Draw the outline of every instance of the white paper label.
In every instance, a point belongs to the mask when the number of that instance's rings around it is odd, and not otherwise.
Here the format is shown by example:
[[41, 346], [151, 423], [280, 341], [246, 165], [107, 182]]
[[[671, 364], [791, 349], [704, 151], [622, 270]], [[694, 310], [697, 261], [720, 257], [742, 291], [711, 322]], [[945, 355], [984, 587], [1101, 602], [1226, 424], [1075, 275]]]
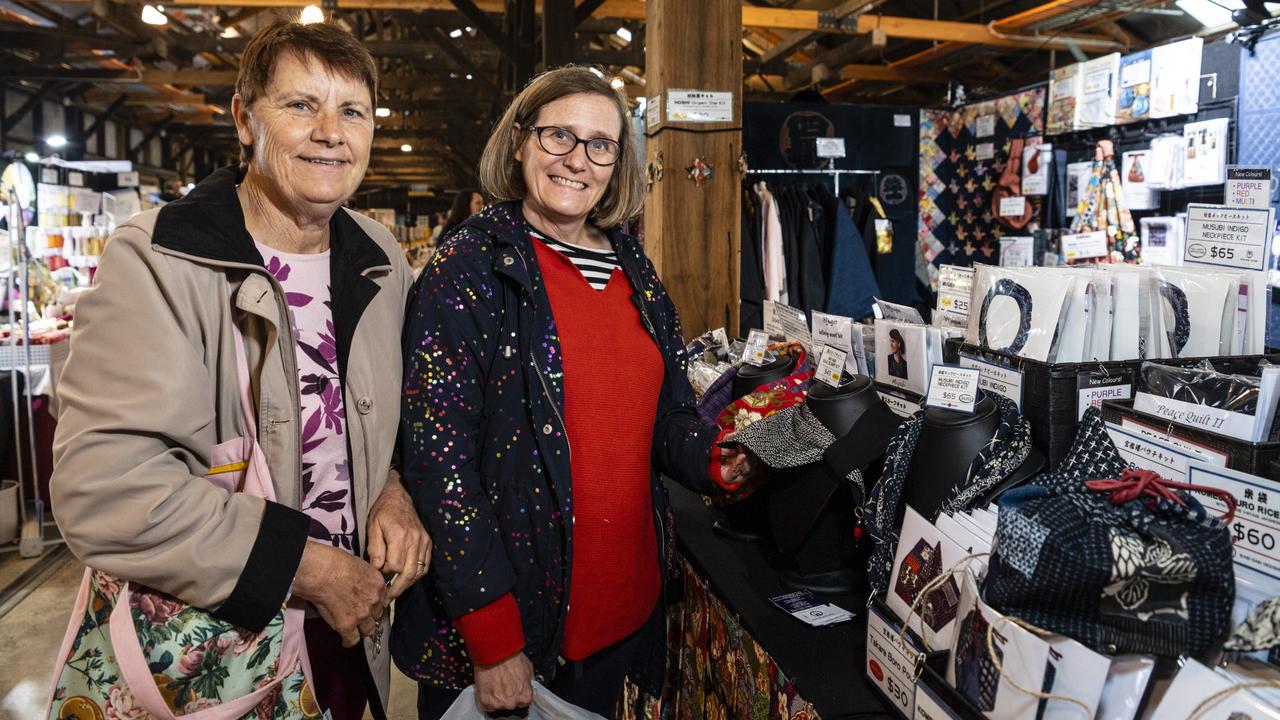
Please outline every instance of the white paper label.
[[1120, 420], [1122, 428], [1135, 434], [1182, 451], [1203, 462], [1219, 467], [1226, 467], [1228, 456], [1222, 452], [1180, 437], [1170, 434], [1163, 429], [1153, 427], [1131, 418], [1125, 417]]
[[980, 138], [994, 136], [996, 119], [996, 115], [984, 115], [978, 117], [976, 121], [975, 137]]
[[1151, 63], [1149, 59], [1144, 60], [1126, 65], [1121, 69], [1120, 84], [1121, 87], [1132, 87], [1150, 81], [1151, 67]]
[[781, 336], [788, 341], [800, 343], [807, 349], [811, 348], [812, 339], [804, 311], [786, 305], [769, 301], [764, 301], [763, 306], [764, 329], [771, 335]]
[[662, 115], [661, 112], [662, 99], [662, 95], [656, 95], [648, 98], [646, 105], [646, 125], [649, 130], [655, 127], [661, 122]]
[[667, 93], [666, 119], [670, 122], [684, 122], [705, 123], [734, 122], [734, 99], [733, 92], [669, 89]]
[[1086, 373], [1078, 374], [1077, 386], [1078, 390], [1077, 409], [1077, 421], [1083, 420], [1084, 415], [1089, 407], [1096, 407], [1100, 409], [1103, 402], [1109, 400], [1128, 400], [1132, 395], [1132, 384], [1128, 377], [1124, 375], [1110, 376], [1103, 374]]
[[995, 393], [1003, 396], [1014, 402], [1018, 409], [1021, 410], [1023, 375], [1021, 371], [987, 362], [967, 355], [961, 355], [960, 362], [962, 367], [976, 368], [980, 370], [979, 387], [985, 391]]
[[933, 691], [921, 682], [917, 682], [915, 688], [915, 720], [960, 720], [959, 716], [952, 711], [937, 698]]
[[1122, 458], [1136, 466], [1152, 470], [1164, 478], [1178, 482], [1187, 482], [1189, 464], [1196, 460], [1195, 456], [1177, 447], [1146, 436], [1137, 434], [1112, 423], [1107, 423], [1107, 430]]
[[1264, 270], [1269, 245], [1274, 229], [1275, 212], [1273, 208], [1231, 208], [1193, 203], [1188, 205], [1184, 262], [1188, 264], [1212, 265], [1251, 270]]
[[894, 114], [894, 127], [911, 127], [911, 117], [907, 114]]
[[[815, 349], [824, 346], [831, 346], [844, 351], [848, 353], [845, 368], [852, 375], [860, 374], [860, 369], [857, 362], [853, 331], [854, 325], [852, 318], [826, 314], [814, 310], [811, 320], [811, 329], [812, 341]], [[861, 345], [861, 334], [859, 330], [858, 341]]]
[[817, 157], [826, 158], [842, 158], [846, 156], [845, 143], [844, 138], [816, 138], [816, 153]]
[[1004, 197], [1000, 199], [999, 208], [999, 215], [1002, 217], [1018, 217], [1023, 215], [1026, 210], [1026, 199], [1023, 195], [1013, 197]]
[[848, 353], [828, 345], [822, 347], [819, 353], [818, 365], [816, 376], [818, 380], [834, 388], [839, 386]]
[[986, 161], [994, 159], [995, 155], [995, 148], [994, 143], [986, 142], [988, 143], [980, 143], [975, 146], [975, 158], [979, 161]]
[[1005, 237], [1000, 239], [1000, 250], [999, 265], [1005, 267], [1030, 267], [1034, 265], [1034, 239], [1030, 237]]
[[1070, 261], [1087, 258], [1104, 257], [1108, 255], [1107, 240], [1107, 235], [1105, 231], [1062, 235], [1061, 246], [1065, 260]]
[[1256, 416], [1154, 395], [1144, 392], [1138, 392], [1135, 398], [1134, 409], [1170, 421], [1221, 435], [1225, 435], [1249, 441], [1252, 436]]
[[933, 365], [927, 397], [924, 405], [969, 413], [973, 412], [976, 404], [981, 372], [977, 369], [943, 365]]
[[56, 168], [42, 168], [40, 172], [40, 182], [46, 184], [57, 184], [58, 180], [58, 173]]
[[[1254, 569], [1276, 580], [1280, 580], [1280, 489], [1272, 482], [1241, 472], [1194, 462], [1189, 465], [1189, 482], [1195, 485], [1214, 487], [1230, 492], [1236, 500], [1235, 518], [1231, 526], [1234, 543], [1234, 561], [1237, 565]], [[1221, 515], [1226, 512], [1227, 505], [1216, 497], [1196, 493], [1195, 497], [1211, 512]]]
[[83, 187], [84, 183], [83, 174], [75, 171], [70, 171], [68, 174], [68, 185], [75, 187]]
[[899, 632], [895, 625], [887, 620], [875, 606], [868, 611], [867, 647], [866, 651], [867, 663], [866, 672], [877, 688], [904, 717], [910, 718], [914, 716], [914, 705], [915, 669], [918, 653], [913, 645], [909, 653], [898, 640]]
[[140, 183], [139, 173], [136, 171], [117, 173], [117, 186], [122, 188], [133, 187], [138, 187]]
[[898, 395], [878, 390], [877, 393], [889, 408], [892, 412], [902, 417], [909, 417], [919, 411], [921, 408], [920, 404], [902, 397]]
[[764, 366], [766, 353], [769, 342], [769, 336], [767, 332], [760, 330], [752, 329], [749, 333], [745, 349], [744, 348], [743, 359], [746, 363], [757, 366]]
[[1264, 166], [1240, 166], [1228, 165], [1226, 169], [1226, 186], [1225, 199], [1228, 207], [1247, 208], [1267, 208], [1270, 204], [1272, 173], [1271, 168]]

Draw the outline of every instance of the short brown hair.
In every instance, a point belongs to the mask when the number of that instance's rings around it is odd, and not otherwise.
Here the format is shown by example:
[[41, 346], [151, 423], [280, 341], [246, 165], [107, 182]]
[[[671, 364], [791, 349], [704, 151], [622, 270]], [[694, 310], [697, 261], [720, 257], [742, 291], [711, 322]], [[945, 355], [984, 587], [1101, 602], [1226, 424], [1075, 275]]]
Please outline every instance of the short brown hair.
[[[291, 53], [302, 62], [316, 61], [336, 74], [365, 83], [369, 90], [371, 101], [377, 103], [378, 68], [376, 62], [365, 46], [354, 36], [335, 25], [328, 23], [303, 24], [291, 21], [280, 20], [256, 32], [242, 54], [235, 90], [245, 108], [251, 106], [265, 91], [271, 79], [277, 59], [285, 52]], [[241, 144], [241, 163], [247, 165], [253, 154], [252, 147]]]
[[644, 186], [639, 157], [634, 146], [626, 99], [621, 93], [613, 89], [608, 81], [583, 66], [569, 65], [542, 73], [529, 82], [508, 107], [487, 142], [480, 163], [480, 181], [485, 192], [495, 201], [523, 200], [528, 192], [515, 154], [517, 125], [524, 129], [537, 125], [539, 113], [544, 106], [566, 96], [583, 93], [599, 95], [614, 103], [621, 124], [620, 155], [604, 194], [589, 218], [601, 228], [610, 228], [639, 214], [644, 202]]

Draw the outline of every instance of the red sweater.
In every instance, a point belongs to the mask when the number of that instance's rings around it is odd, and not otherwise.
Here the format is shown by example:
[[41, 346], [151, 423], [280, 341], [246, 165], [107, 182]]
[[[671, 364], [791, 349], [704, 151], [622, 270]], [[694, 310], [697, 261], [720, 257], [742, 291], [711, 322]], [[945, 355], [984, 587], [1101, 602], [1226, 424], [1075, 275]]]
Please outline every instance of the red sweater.
[[[652, 433], [664, 374], [663, 357], [643, 325], [632, 299], [633, 290], [620, 270], [615, 270], [606, 289], [595, 291], [566, 257], [535, 240], [536, 252], [558, 330], [564, 368], [565, 420], [571, 452], [574, 551], [562, 656], [579, 661], [639, 630], [655, 607], [661, 586], [650, 483]], [[457, 619], [473, 662], [484, 666], [505, 659], [523, 648], [524, 639], [517, 606], [510, 592], [489, 605]]]

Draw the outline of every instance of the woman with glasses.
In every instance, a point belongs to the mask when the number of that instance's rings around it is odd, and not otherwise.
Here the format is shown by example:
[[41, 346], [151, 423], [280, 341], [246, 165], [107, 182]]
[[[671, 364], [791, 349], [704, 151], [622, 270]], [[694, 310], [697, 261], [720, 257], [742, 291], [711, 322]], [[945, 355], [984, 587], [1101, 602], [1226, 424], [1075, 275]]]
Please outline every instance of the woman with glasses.
[[462, 687], [474, 683], [479, 710], [497, 715], [530, 704], [535, 679], [566, 700], [609, 718], [615, 715], [625, 676], [656, 696], [662, 687], [666, 654], [663, 592], [673, 539], [660, 472], [704, 494], [735, 486], [755, 471], [747, 456], [713, 447], [717, 428], [700, 425], [686, 374], [684, 344], [675, 308], [638, 243], [618, 228], [641, 209], [644, 191], [623, 97], [586, 68], [568, 66], [536, 77], [510, 105], [488, 142], [481, 161], [481, 182], [492, 203], [448, 237], [417, 283], [408, 310], [401, 451], [405, 480], [435, 544], [431, 574], [399, 599], [391, 645], [400, 669], [420, 681], [419, 718], [439, 718]]

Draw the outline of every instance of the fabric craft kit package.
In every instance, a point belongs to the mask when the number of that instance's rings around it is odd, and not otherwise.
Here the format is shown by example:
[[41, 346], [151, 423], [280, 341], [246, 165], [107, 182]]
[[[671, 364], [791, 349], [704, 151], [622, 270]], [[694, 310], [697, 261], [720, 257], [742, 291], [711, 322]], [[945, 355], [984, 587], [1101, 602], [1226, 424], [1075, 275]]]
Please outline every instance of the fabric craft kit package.
[[879, 383], [904, 390], [922, 396], [927, 392], [931, 367], [942, 363], [944, 336], [941, 329], [922, 324], [897, 320], [880, 319], [874, 323], [875, 345], [874, 379]]
[[971, 344], [1043, 362], [1051, 361], [1054, 339], [1063, 318], [1065, 303], [1073, 282], [1067, 276], [1026, 269], [999, 268], [976, 265], [970, 305], [976, 310], [970, 313], [966, 339]]

